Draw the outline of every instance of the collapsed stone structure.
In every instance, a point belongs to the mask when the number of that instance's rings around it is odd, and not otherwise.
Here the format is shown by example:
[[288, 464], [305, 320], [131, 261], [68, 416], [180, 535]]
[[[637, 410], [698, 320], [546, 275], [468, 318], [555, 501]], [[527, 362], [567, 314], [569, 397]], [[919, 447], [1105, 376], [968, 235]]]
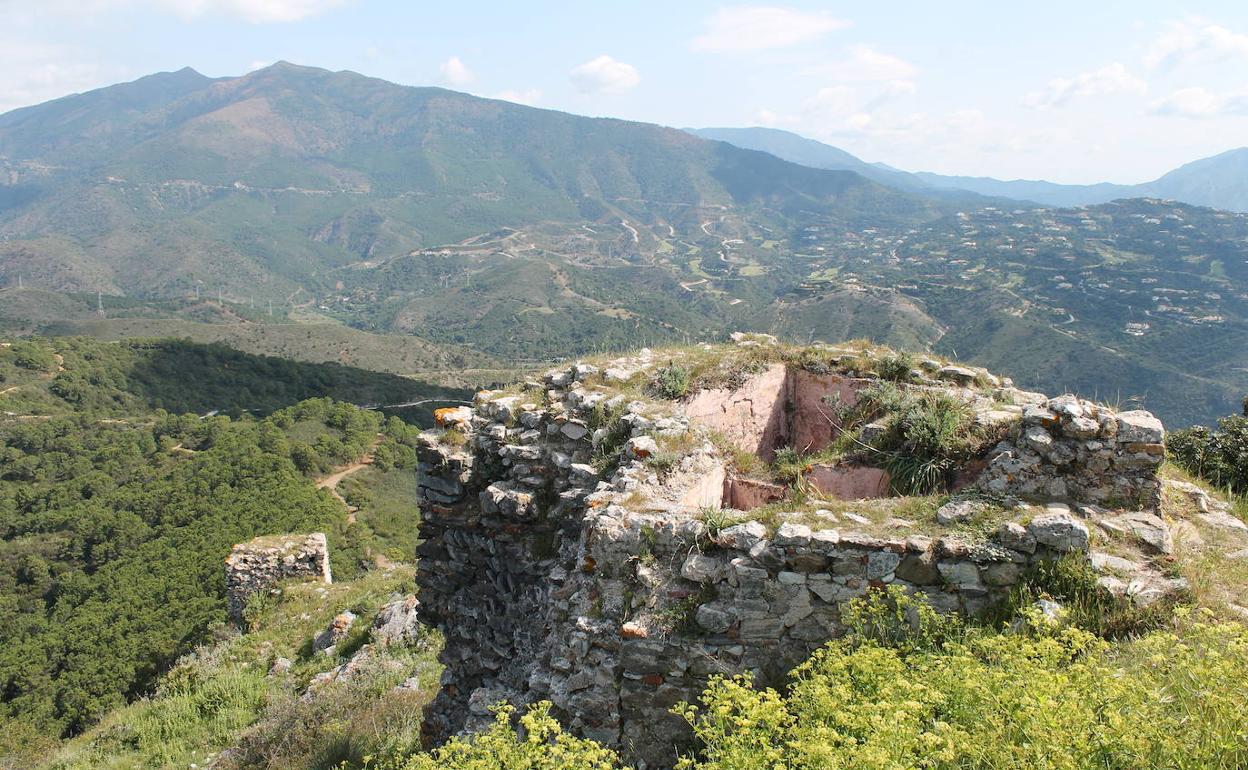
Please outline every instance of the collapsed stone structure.
[[231, 553], [225, 560], [225, 570], [228, 616], [234, 622], [241, 622], [247, 602], [254, 594], [271, 590], [280, 582], [293, 578], [328, 583], [332, 582], [327, 541], [324, 533], [263, 536], [234, 546]]
[[[992, 504], [971, 496], [939, 511], [938, 523], [965, 521], [979, 506], [996, 510], [989, 538], [934, 524], [819, 507], [819, 501], [752, 521], [748, 512], [725, 515], [720, 506], [767, 502], [735, 468], [728, 448], [768, 459], [782, 446], [819, 450], [838, 437], [827, 408], [853, 399], [877, 379], [864, 372], [839, 368], [835, 350], [822, 350], [820, 371], [804, 368], [792, 357], [761, 355], [732, 383], [676, 401], [639, 397], [661, 363], [648, 350], [602, 367], [579, 363], [512, 391], [479, 393], [474, 406], [439, 411], [439, 428], [422, 434], [420, 447], [421, 545], [418, 577], [423, 615], [445, 635], [442, 688], [426, 714], [426, 738], [433, 742], [486, 723], [492, 703], [549, 700], [573, 731], [615, 747], [639, 767], [667, 767], [689, 738], [685, 725], [668, 710], [680, 700], [694, 700], [714, 673], [748, 673], [773, 684], [820, 645], [844, 632], [840, 615], [846, 602], [887, 584], [922, 593], [940, 610], [977, 612], [1005, 595], [1034, 562], [1090, 549], [1105, 502], [1140, 507], [1145, 517], [1158, 500], [1161, 424], [1146, 412], [1117, 413], [1077, 399], [1026, 393], [983, 372], [926, 360], [907, 387], [940, 389], [964, 399], [1001, 440], [959, 473], [956, 486], [994, 495]], [[878, 468], [834, 464], [806, 470], [808, 483], [829, 498], [856, 499], [888, 494]], [[1109, 588], [1151, 602], [1177, 584], [1142, 568]], [[771, 341], [746, 338], [742, 346], [772, 346]], [[845, 351], [845, 362], [862, 360], [862, 350]]]

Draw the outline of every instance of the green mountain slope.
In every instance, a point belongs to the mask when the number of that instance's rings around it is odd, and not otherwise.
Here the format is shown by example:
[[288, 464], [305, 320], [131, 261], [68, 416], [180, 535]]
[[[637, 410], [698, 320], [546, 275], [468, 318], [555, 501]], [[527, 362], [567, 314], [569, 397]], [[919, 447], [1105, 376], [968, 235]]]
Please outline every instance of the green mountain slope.
[[871, 183], [854, 174], [817, 171], [653, 125], [567, 115], [433, 88], [408, 88], [346, 72], [334, 73], [282, 63], [240, 78], [212, 81], [183, 70], [17, 112], [0, 121], [0, 152], [8, 169], [8, 204], [0, 208], [0, 279], [9, 284], [23, 274], [42, 288], [91, 290], [151, 296], [188, 291], [198, 284], [231, 292], [283, 298], [298, 288], [323, 288], [328, 269], [467, 238], [499, 228], [542, 222], [578, 223], [627, 216], [692, 232], [699, 224], [690, 211], [699, 207], [769, 209], [778, 217], [814, 210], [856, 222], [915, 221], [939, 213], [931, 203]]
[[[382, 400], [427, 396], [462, 397], [396, 376], [245, 355], [221, 346], [176, 342], [113, 344], [81, 339], [36, 339], [7, 342], [0, 346], [0, 620], [8, 631], [0, 659], [0, 757], [33, 749], [87, 728], [107, 711], [146, 693], [172, 661], [220, 631], [225, 612], [222, 560], [233, 544], [264, 534], [317, 531], [328, 533], [336, 577], [349, 579], [390, 558], [410, 558], [418, 512], [414, 503], [415, 428], [396, 418], [326, 398], [301, 399], [328, 394]], [[318, 487], [316, 481], [343, 467], [358, 471], [340, 497]], [[253, 409], [268, 417], [177, 416], [162, 410]]]

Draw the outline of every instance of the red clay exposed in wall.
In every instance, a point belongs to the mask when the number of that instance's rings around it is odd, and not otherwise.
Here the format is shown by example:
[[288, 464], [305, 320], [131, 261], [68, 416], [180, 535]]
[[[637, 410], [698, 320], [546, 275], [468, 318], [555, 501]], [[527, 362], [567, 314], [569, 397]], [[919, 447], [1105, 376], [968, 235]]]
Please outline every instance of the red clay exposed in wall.
[[823, 464], [814, 464], [806, 477], [809, 482], [823, 494], [832, 496], [842, 500], [854, 500], [883, 497], [888, 496], [890, 489], [890, 477], [886, 470], [867, 466], [846, 466]]
[[740, 449], [757, 455], [768, 462], [772, 461], [776, 449], [787, 444], [786, 406], [788, 373], [784, 364], [777, 364], [750, 379], [738, 390], [719, 389], [705, 390], [695, 395], [686, 406], [686, 412], [693, 421], [720, 432]]
[[857, 404], [857, 391], [869, 384], [869, 380], [855, 379], [836, 374], [819, 375], [803, 370], [795, 370], [789, 373], [787, 386], [792, 407], [789, 429], [789, 445], [802, 452], [818, 451], [828, 446], [839, 433], [836, 427], [834, 410], [824, 399], [850, 406]]
[[[771, 463], [778, 448], [790, 446], [804, 453], [817, 451], [829, 445], [838, 436], [834, 407], [824, 400], [851, 406], [857, 403], [857, 392], [871, 382], [835, 374], [820, 375], [802, 370], [788, 370], [783, 364], [776, 364], [750, 379], [737, 390], [715, 389], [701, 391], [692, 398], [685, 409], [694, 422], [720, 432], [738, 448]], [[886, 496], [890, 487], [886, 472], [874, 468], [819, 465], [812, 470], [810, 481], [823, 493], [847, 500]], [[783, 498], [787, 487], [765, 481], [730, 477], [722, 481], [723, 505], [740, 510], [749, 510]]]

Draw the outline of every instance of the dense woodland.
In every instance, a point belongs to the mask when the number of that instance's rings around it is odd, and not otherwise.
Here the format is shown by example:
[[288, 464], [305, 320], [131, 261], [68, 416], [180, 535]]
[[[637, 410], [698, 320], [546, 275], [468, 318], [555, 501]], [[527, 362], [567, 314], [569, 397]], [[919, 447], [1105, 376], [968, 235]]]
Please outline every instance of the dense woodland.
[[[347, 387], [339, 367], [312, 367], [242, 356], [222, 347], [172, 343], [126, 346], [76, 340], [17, 342], [0, 351], [0, 389], [12, 388], [0, 426], [0, 622], [6, 630], [6, 643], [0, 653], [0, 714], [8, 736], [73, 734], [148, 688], [175, 659], [206, 638], [224, 619], [222, 560], [234, 544], [262, 534], [307, 531], [328, 532], [336, 576], [349, 579], [369, 566], [377, 553], [411, 548], [416, 506], [389, 505], [382, 520], [348, 523], [345, 506], [311, 484], [312, 478], [369, 454], [375, 459], [369, 471], [381, 480], [394, 470], [411, 475], [415, 429], [398, 419], [327, 398], [308, 399], [263, 418], [181, 415], [144, 406], [160, 402], [181, 408], [204, 408], [235, 381], [242, 397], [219, 406], [259, 403], [271, 406], [304, 394]], [[374, 533], [371, 522], [394, 537]], [[355, 496], [368, 497], [366, 484]]]

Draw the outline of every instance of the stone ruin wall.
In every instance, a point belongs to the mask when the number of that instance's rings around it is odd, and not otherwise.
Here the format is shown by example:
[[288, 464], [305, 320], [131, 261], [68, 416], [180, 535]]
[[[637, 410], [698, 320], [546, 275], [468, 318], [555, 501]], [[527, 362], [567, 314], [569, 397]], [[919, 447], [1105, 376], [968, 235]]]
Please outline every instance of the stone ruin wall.
[[[610, 432], [591, 423], [595, 406], [612, 398], [593, 384], [614, 371], [579, 365], [527, 385], [522, 395], [478, 394], [475, 406], [438, 415], [451, 432], [436, 430], [421, 435], [419, 479], [422, 513], [419, 577], [423, 614], [445, 634], [442, 689], [426, 713], [426, 739], [433, 743], [488, 722], [490, 705], [504, 699], [519, 704], [546, 698], [574, 732], [618, 748], [637, 767], [668, 767], [689, 739], [688, 729], [668, 709], [681, 700], [695, 700], [712, 674], [751, 672], [762, 682], [775, 683], [829, 639], [844, 633], [839, 614], [847, 601], [889, 584], [923, 593], [941, 610], [975, 612], [1007, 594], [1029, 563], [1089, 548], [1089, 527], [1066, 506], [1051, 506], [1025, 521], [1007, 522], [989, 539], [976, 543], [957, 536], [878, 537], [855, 532], [853, 521], [784, 519], [774, 532], [754, 520], [712, 533], [697, 514], [699, 506], [719, 504], [732, 489], [725, 463], [709, 441], [698, 443], [662, 479], [645, 461], [655, 450], [654, 437], [678, 436], [704, 423], [735, 434], [739, 447], [760, 453], [805, 437], [819, 442], [821, 418], [793, 419], [834, 390], [849, 399], [864, 379], [770, 369], [734, 391], [695, 397], [686, 405], [637, 401], [624, 405], [627, 439], [609, 476], [590, 463]], [[976, 407], [981, 419], [1006, 423], [1006, 438], [984, 459], [968, 485], [989, 491], [1088, 504], [1122, 499], [1144, 504], [1156, 500], [1161, 426], [1148, 413], [1114, 413], [1071, 398], [1047, 399], [1011, 389], [1010, 399], [987, 399]], [[633, 368], [649, 363], [644, 352]]]
[[293, 578], [328, 583], [332, 582], [327, 541], [324, 533], [313, 533], [305, 535], [264, 536], [234, 546], [231, 553], [225, 560], [225, 570], [228, 616], [234, 622], [241, 623], [248, 600], [255, 594], [271, 590], [282, 581]]

